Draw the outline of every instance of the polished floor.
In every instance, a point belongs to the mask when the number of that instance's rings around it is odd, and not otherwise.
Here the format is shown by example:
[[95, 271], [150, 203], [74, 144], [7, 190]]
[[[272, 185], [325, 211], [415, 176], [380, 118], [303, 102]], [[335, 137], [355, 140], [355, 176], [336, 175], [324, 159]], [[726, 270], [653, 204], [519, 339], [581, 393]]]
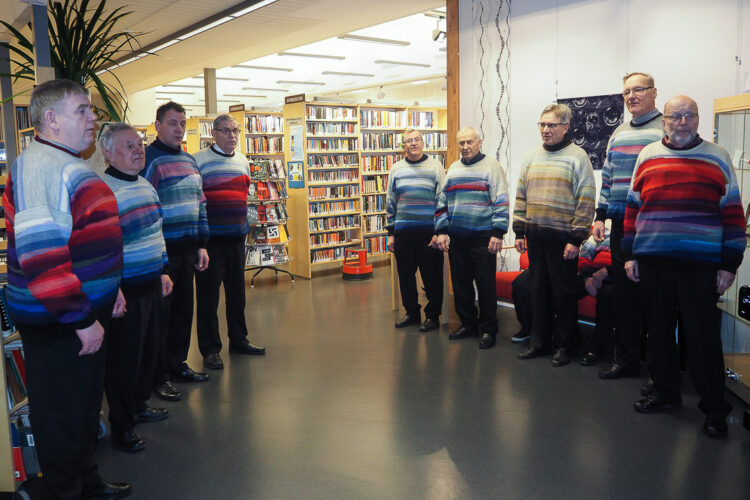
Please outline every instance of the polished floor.
[[[276, 284], [270, 274], [248, 290], [247, 316], [253, 341], [269, 348], [265, 358], [223, 354], [226, 367], [201, 384], [178, 384], [186, 398], [176, 403], [153, 402], [168, 407], [172, 416], [167, 421], [138, 425], [148, 449], [132, 456], [112, 450], [108, 439], [102, 440], [96, 455], [104, 478], [131, 481], [136, 499], [549, 499], [750, 499], [750, 432], [741, 427], [742, 402], [733, 397], [729, 439], [717, 441], [704, 436], [695, 393], [686, 386], [683, 409], [672, 415], [640, 415], [631, 409], [642, 380], [600, 381], [595, 369], [574, 364], [554, 369], [547, 358], [524, 361], [515, 359], [519, 348], [508, 340], [518, 327], [512, 310], [499, 306], [500, 334], [496, 348], [480, 352], [476, 339], [448, 342], [448, 325], [436, 333], [420, 334], [416, 328], [395, 330], [392, 323], [401, 314], [392, 310], [387, 268], [379, 268], [370, 282], [348, 282], [335, 275], [292, 283], [284, 276]], [[193, 345], [189, 360], [193, 368], [202, 368], [201, 357]]]

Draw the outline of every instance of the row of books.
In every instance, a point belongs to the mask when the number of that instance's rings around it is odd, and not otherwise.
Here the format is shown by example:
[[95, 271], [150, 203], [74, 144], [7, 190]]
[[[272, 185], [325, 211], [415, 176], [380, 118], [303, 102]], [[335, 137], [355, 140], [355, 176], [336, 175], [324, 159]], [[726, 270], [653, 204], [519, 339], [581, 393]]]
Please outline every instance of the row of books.
[[398, 128], [402, 129], [406, 128], [408, 121], [407, 111], [397, 111], [366, 109], [360, 109], [360, 127], [365, 128]]
[[403, 149], [403, 134], [395, 132], [382, 132], [378, 133], [365, 133], [361, 134], [362, 144], [362, 150], [388, 150], [390, 149], [399, 150]]
[[408, 115], [408, 126], [414, 128], [437, 128], [437, 123], [435, 113], [428, 111], [410, 111]]
[[23, 402], [27, 399], [26, 379], [25, 364], [22, 347], [19, 340], [6, 345], [4, 351], [4, 362], [6, 374], [7, 394], [9, 408], [12, 408], [18, 404]]
[[250, 162], [251, 179], [264, 181], [271, 179], [286, 179], [286, 167], [282, 159], [269, 160], [255, 159]]
[[371, 255], [374, 254], [383, 253], [387, 251], [387, 237], [383, 235], [379, 236], [365, 238], [364, 242], [364, 246], [367, 250], [367, 253]]
[[320, 138], [322, 139], [307, 139], [307, 149], [310, 151], [325, 151], [329, 150], [340, 151], [356, 151], [358, 148], [358, 140], [356, 139]]
[[286, 221], [288, 217], [285, 205], [282, 203], [275, 203], [271, 204], [248, 205], [248, 222], [251, 226], [261, 224], [274, 224]]
[[352, 239], [352, 230], [345, 230], [341, 231], [326, 233], [318, 233], [310, 235], [310, 244], [312, 247], [321, 246], [350, 242]]
[[309, 200], [335, 198], [339, 198], [354, 197], [359, 195], [359, 185], [354, 184], [352, 185], [330, 186], [322, 187], [312, 187], [308, 188], [308, 196]]
[[375, 215], [363, 216], [362, 220], [363, 224], [363, 232], [369, 232], [382, 231], [386, 229], [386, 215], [384, 214]]
[[309, 220], [309, 232], [322, 231], [336, 229], [350, 229], [357, 228], [360, 224], [360, 220], [358, 215], [351, 215], [347, 216], [340, 216], [324, 218], [315, 218]]
[[383, 195], [370, 195], [364, 196], [362, 198], [363, 207], [365, 212], [369, 212], [384, 211], [386, 203], [386, 197]]
[[313, 215], [322, 214], [334, 214], [342, 212], [347, 212], [358, 211], [359, 205], [358, 200], [347, 200], [349, 201], [309, 202], [309, 214]]
[[329, 182], [337, 182], [358, 181], [359, 177], [359, 173], [358, 170], [345, 169], [343, 170], [334, 170], [320, 171], [308, 170], [308, 181], [312, 183]]
[[11, 420], [10, 425], [12, 452], [14, 467], [15, 480], [20, 483], [31, 477], [41, 477], [41, 471], [35, 446], [35, 442], [30, 423], [29, 415], [25, 413], [20, 415], [15, 419]]
[[424, 145], [424, 149], [430, 150], [441, 149], [447, 149], [447, 134], [443, 132], [428, 132], [428, 133], [422, 133]]
[[363, 169], [363, 173], [381, 173], [389, 171], [394, 164], [404, 158], [404, 154], [388, 154], [386, 155], [363, 155], [361, 159], [361, 164]]
[[6, 162], [7, 160], [7, 155], [6, 148], [0, 142], [0, 162]]
[[[5, 338], [15, 333], [16, 329], [8, 308], [6, 294], [6, 285], [2, 285], [0, 288], [0, 327], [2, 331], [2, 337]], [[7, 261], [6, 250], [1, 250], [2, 256]]]
[[246, 137], [246, 150], [248, 154], [271, 153], [283, 153], [283, 137], [274, 137], [262, 136], [260, 137]]
[[27, 148], [31, 143], [33, 141], [34, 135], [33, 131], [28, 133], [24, 133], [20, 135], [20, 140], [19, 144], [20, 148], [19, 154]]
[[388, 187], [388, 176], [375, 176], [362, 181], [363, 190], [363, 194], [368, 194], [372, 193], [385, 192]]
[[359, 158], [357, 154], [310, 154], [308, 157], [308, 166], [312, 168], [330, 168], [334, 167], [349, 168], [357, 168], [359, 164]]
[[251, 229], [246, 239], [246, 243], [249, 245], [266, 245], [283, 244], [288, 242], [288, 232], [285, 225], [281, 224], [280, 225], [262, 226], [256, 226]]
[[283, 116], [272, 115], [262, 116], [252, 115], [254, 116], [248, 116], [246, 122], [246, 133], [283, 133]]
[[211, 137], [212, 135], [213, 126], [213, 122], [200, 121], [198, 125], [199, 126], [198, 130], [201, 137]]
[[250, 183], [248, 193], [248, 199], [250, 202], [259, 201], [273, 201], [287, 198], [286, 184], [282, 181], [256, 181]]
[[246, 253], [246, 266], [272, 266], [276, 264], [284, 263], [289, 261], [288, 252], [286, 246], [278, 246], [261, 245], [248, 247]]
[[16, 125], [18, 130], [26, 129], [31, 127], [30, 111], [28, 106], [19, 106], [15, 108], [16, 118]]
[[356, 124], [343, 122], [339, 123], [313, 122], [307, 122], [307, 135], [352, 135], [356, 134]]
[[308, 120], [352, 120], [356, 119], [356, 109], [353, 107], [337, 107], [308, 105], [306, 109], [306, 115]]
[[[333, 248], [316, 250], [311, 250], [311, 263], [317, 263], [326, 262], [338, 260], [342, 260], [344, 256], [345, 247], [342, 246]], [[353, 241], [352, 244], [356, 244]]]

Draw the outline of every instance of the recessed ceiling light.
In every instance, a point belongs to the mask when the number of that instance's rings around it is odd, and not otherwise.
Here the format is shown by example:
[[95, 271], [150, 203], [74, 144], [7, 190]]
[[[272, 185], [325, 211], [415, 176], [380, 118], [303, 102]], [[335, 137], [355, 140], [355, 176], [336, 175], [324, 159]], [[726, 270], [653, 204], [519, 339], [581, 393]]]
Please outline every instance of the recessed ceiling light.
[[430, 80], [419, 80], [415, 81], [409, 82], [409, 84], [414, 85], [419, 85], [426, 84], [430, 83]]
[[165, 87], [186, 88], [195, 88], [202, 89], [205, 87], [202, 85], [198, 85], [178, 84], [166, 84], [161, 87]]
[[326, 71], [324, 71], [320, 74], [327, 75], [352, 76], [367, 77], [374, 77], [374, 74], [357, 73], [349, 72]]
[[280, 80], [275, 82], [278, 84], [289, 84], [310, 85], [318, 85], [322, 86], [326, 84], [323, 82], [301, 81], [294, 81]]
[[344, 56], [340, 56], [319, 54], [302, 53], [292, 52], [280, 52], [276, 55], [283, 56], [291, 56], [313, 58], [318, 58], [338, 60], [344, 60], [345, 58]]
[[236, 65], [232, 68], [239, 68], [252, 69], [272, 71], [281, 71], [290, 72], [294, 70], [292, 68], [270, 67], [266, 66], [246, 65]]
[[158, 94], [169, 95], [194, 95], [194, 92], [190, 92], [172, 91], [157, 91], [154, 93]]
[[177, 39], [181, 41], [203, 32], [220, 25], [226, 22], [233, 20], [235, 18], [229, 16], [222, 18], [215, 21], [183, 35], [178, 36]]
[[247, 14], [251, 12], [267, 5], [273, 3], [278, 0], [264, 0], [251, 6], [238, 11], [230, 15], [235, 18]]
[[402, 46], [406, 46], [410, 45], [410, 42], [390, 39], [372, 37], [356, 35], [348, 34], [338, 36], [339, 39], [352, 41], [367, 42], [380, 44]]
[[217, 102], [241, 102], [241, 100], [231, 100], [233, 99], [228, 100], [218, 99]]
[[278, 89], [262, 88], [246, 87], [242, 87], [242, 90], [253, 90], [257, 91], [276, 92], [288, 92], [288, 90], [286, 89]]
[[[218, 80], [229, 81], [239, 81], [246, 82], [250, 80], [246, 78], [226, 77], [217, 77], [214, 79]], [[201, 75], [197, 76], [191, 78], [198, 79], [204, 79], [204, 75]]]
[[430, 68], [432, 65], [421, 63], [405, 62], [401, 61], [379, 60], [375, 60], [374, 63], [378, 64], [399, 65]]
[[229, 97], [239, 97], [258, 98], [265, 98], [268, 96], [262, 95], [242, 94], [224, 94], [224, 96]]

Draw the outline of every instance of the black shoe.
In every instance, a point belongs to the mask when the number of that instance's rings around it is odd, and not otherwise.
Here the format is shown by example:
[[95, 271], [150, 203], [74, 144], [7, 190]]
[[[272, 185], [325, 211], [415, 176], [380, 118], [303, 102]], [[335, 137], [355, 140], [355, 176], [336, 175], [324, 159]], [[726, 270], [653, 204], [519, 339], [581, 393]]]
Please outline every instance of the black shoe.
[[654, 392], [645, 398], [634, 403], [634, 410], [640, 413], [653, 413], [671, 411], [681, 408], [681, 401], [671, 401], [661, 398], [658, 393]]
[[426, 332], [434, 330], [439, 328], [440, 324], [438, 318], [428, 318], [420, 325], [419, 330], [421, 332]]
[[414, 316], [407, 313], [401, 320], [395, 323], [395, 328], [403, 328], [408, 326], [415, 325], [420, 323], [420, 319], [419, 315]]
[[543, 355], [547, 353], [547, 351], [540, 347], [530, 347], [525, 351], [521, 352], [517, 357], [517, 358], [522, 360], [535, 358]]
[[615, 362], [609, 367], [600, 371], [598, 375], [600, 379], [617, 379], [625, 377], [633, 377], [638, 376], [638, 372], [634, 370], [629, 369]]
[[522, 329], [510, 338], [513, 343], [522, 343], [527, 341], [530, 339], [530, 335], [527, 331]]
[[250, 355], [259, 355], [257, 356], [265, 355], [266, 351], [265, 347], [258, 346], [251, 343], [245, 338], [244, 343], [238, 344], [230, 344], [229, 349], [229, 353], [236, 353]]
[[220, 353], [209, 353], [204, 358], [204, 364], [207, 368], [215, 370], [220, 370], [224, 368], [223, 362], [219, 354]]
[[590, 366], [596, 364], [600, 357], [598, 353], [591, 351], [583, 355], [580, 361], [580, 365], [585, 366]]
[[145, 449], [145, 444], [141, 437], [133, 430], [131, 430], [120, 432], [112, 431], [111, 438], [114, 447], [120, 451], [131, 453], [139, 452]]
[[95, 489], [85, 493], [84, 494], [83, 498], [88, 499], [115, 499], [124, 498], [130, 496], [132, 492], [131, 484], [123, 482], [112, 483], [102, 480], [99, 486]]
[[479, 343], [479, 349], [487, 349], [491, 348], [495, 345], [496, 341], [495, 335], [487, 333], [482, 333]]
[[551, 364], [555, 367], [559, 367], [564, 366], [570, 363], [570, 360], [566, 348], [558, 348], [554, 354], [552, 358]]
[[713, 419], [706, 417], [703, 427], [703, 430], [706, 435], [713, 438], [723, 438], [727, 437], [728, 433], [728, 427], [725, 416], [719, 419]]
[[182, 399], [182, 395], [172, 383], [171, 381], [165, 381], [158, 386], [154, 391], [156, 395], [160, 398], [164, 400], [171, 401], [178, 401]]
[[186, 382], [201, 382], [206, 381], [210, 378], [207, 374], [196, 372], [186, 365], [182, 370], [172, 373], [172, 377], [174, 380]]
[[649, 395], [653, 393], [654, 391], [654, 383], [651, 377], [649, 377], [643, 384], [640, 389], [640, 392], [644, 397]]
[[478, 335], [476, 329], [467, 327], [462, 325], [458, 329], [454, 331], [449, 334], [449, 340], [458, 340]]
[[165, 408], [156, 408], [146, 405], [144, 408], [136, 413], [136, 419], [138, 423], [153, 422], [163, 420], [167, 418], [169, 411]]

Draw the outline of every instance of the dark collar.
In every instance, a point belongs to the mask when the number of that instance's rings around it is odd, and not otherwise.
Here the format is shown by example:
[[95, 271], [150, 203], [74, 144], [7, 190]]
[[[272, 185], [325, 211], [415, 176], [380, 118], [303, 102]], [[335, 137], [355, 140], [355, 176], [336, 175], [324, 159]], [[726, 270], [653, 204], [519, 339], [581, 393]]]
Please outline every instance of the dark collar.
[[633, 127], [640, 127], [662, 116], [662, 113], [657, 110], [659, 109], [655, 109], [638, 118], [633, 118], [629, 124]]
[[426, 154], [423, 154], [421, 158], [419, 160], [415, 161], [410, 160], [408, 157], [405, 157], [406, 162], [410, 164], [417, 164], [422, 162], [429, 158], [428, 157]]
[[121, 180], [130, 182], [134, 182], [138, 180], [138, 175], [134, 176], [121, 171], [110, 165], [108, 165], [104, 173], [113, 177]]
[[669, 142], [668, 137], [664, 137], [662, 140], [663, 145], [672, 150], [688, 150], [693, 148], [697, 146], [703, 142], [702, 138], [697, 134], [693, 141], [685, 146], [681, 147], [674, 146]]
[[168, 145], [163, 142], [157, 137], [151, 144], [155, 146], [165, 152], [172, 154], [177, 154], [183, 151], [181, 148], [174, 148]]
[[83, 157], [80, 153], [60, 144], [49, 141], [41, 138], [37, 135], [35, 135], [34, 140], [40, 143], [54, 148], [69, 154], [77, 158], [81, 159]]
[[461, 158], [461, 162], [465, 165], [467, 166], [472, 165], [479, 162], [484, 159], [486, 155], [480, 152], [479, 153], [469, 160], [465, 160], [464, 158]]
[[210, 146], [211, 150], [215, 153], [221, 156], [230, 158], [234, 156], [235, 152], [233, 150], [231, 154], [227, 154], [222, 151], [221, 148], [217, 147], [215, 143]]
[[546, 144], [543, 144], [544, 149], [547, 151], [551, 152], [555, 152], [560, 150], [566, 147], [572, 143], [571, 139], [564, 138], [562, 141], [556, 144], [551, 146], [547, 146]]

